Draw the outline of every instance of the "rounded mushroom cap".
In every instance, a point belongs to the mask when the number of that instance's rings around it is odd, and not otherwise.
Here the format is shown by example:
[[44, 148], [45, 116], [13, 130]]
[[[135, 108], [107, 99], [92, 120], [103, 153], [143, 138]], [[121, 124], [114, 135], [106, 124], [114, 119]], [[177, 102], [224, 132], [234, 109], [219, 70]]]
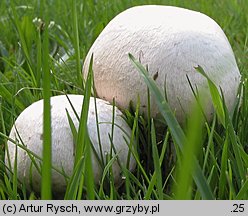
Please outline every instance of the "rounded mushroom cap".
[[[190, 105], [195, 101], [189, 80], [194, 89], [208, 89], [206, 78], [199, 74], [195, 69], [199, 64], [215, 84], [223, 90], [227, 106], [230, 110], [234, 104], [240, 80], [240, 75], [232, 49], [224, 33], [217, 23], [209, 17], [201, 13], [177, 7], [165, 6], [145, 5], [131, 8], [117, 15], [105, 28], [101, 33], [92, 46], [85, 60], [83, 71], [85, 78], [88, 72], [90, 58], [93, 53], [93, 66], [95, 86], [98, 96], [110, 102], [115, 98], [116, 104], [121, 108], [127, 109], [131, 100], [136, 105], [138, 94], [140, 98], [142, 112], [147, 113], [147, 87], [142, 78], [128, 57], [129, 52], [145, 66], [147, 66], [149, 73], [155, 80], [162, 92], [166, 92], [167, 99], [172, 111], [175, 111], [178, 121], [183, 123], [186, 115], [190, 113], [191, 109]], [[151, 116], [154, 117], [159, 113], [157, 106], [153, 97], [151, 99]], [[206, 103], [205, 111], [207, 117], [211, 118], [213, 108], [211, 103]]]
[[[62, 95], [51, 97], [51, 117], [52, 139], [52, 162], [53, 166], [64, 172], [69, 177], [72, 173], [74, 165], [75, 146], [71, 129], [66, 111], [67, 110], [77, 130], [79, 122], [72, 108], [74, 108], [79, 117], [81, 112], [83, 100], [84, 97], [79, 95], [68, 95], [73, 107], [71, 106], [66, 96]], [[14, 140], [17, 140], [20, 144], [24, 144], [30, 151], [41, 157], [42, 157], [43, 134], [43, 100], [40, 100], [27, 107], [17, 118], [11, 131], [9, 137]], [[106, 102], [100, 99], [96, 99], [101, 145], [104, 161], [106, 158], [106, 153], [110, 154], [111, 148], [111, 142], [109, 136], [112, 130], [113, 106]], [[127, 164], [129, 148], [125, 140], [130, 141], [131, 130], [122, 117], [122, 113], [115, 107], [114, 122], [113, 144], [120, 161], [123, 166]], [[17, 157], [17, 169], [19, 181], [24, 182], [36, 192], [40, 192], [40, 186], [41, 178], [39, 173], [30, 159], [28, 153], [20, 148], [18, 148]], [[101, 158], [98, 137], [94, 98], [91, 98], [89, 108], [87, 124], [89, 136], [94, 148], [97, 153], [99, 158]], [[66, 182], [64, 176], [53, 170], [52, 175], [53, 194], [64, 194], [66, 187]], [[95, 181], [97, 184], [101, 181], [102, 170], [92, 150], [92, 164]], [[10, 163], [9, 165], [6, 153], [6, 165], [13, 169], [15, 159], [16, 145], [9, 141], [7, 142], [8, 147]], [[116, 160], [112, 167], [115, 180], [117, 184], [121, 182], [122, 177], [120, 168]], [[131, 155], [129, 169], [133, 170], [135, 166], [135, 160]]]

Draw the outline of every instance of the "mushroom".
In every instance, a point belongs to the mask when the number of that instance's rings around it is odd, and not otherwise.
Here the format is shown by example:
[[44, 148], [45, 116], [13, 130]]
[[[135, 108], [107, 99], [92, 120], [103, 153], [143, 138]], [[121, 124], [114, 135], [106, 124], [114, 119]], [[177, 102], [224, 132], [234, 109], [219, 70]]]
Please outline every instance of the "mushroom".
[[[73, 140], [73, 136], [66, 110], [67, 110], [77, 130], [79, 126], [79, 122], [75, 114], [75, 112], [80, 116], [84, 97], [79, 95], [67, 95], [69, 96], [62, 95], [51, 97], [51, 112], [52, 144], [52, 165], [63, 172], [68, 176], [72, 175], [74, 163], [75, 144]], [[113, 106], [107, 102], [100, 99], [96, 99], [96, 104], [98, 117], [102, 154], [103, 152], [103, 159], [106, 163], [106, 154], [110, 154], [111, 148], [114, 156], [115, 152], [122, 166], [126, 166], [129, 157], [129, 167], [132, 172], [135, 166], [135, 161], [132, 155], [128, 157], [130, 149], [127, 144], [130, 140], [131, 130], [123, 118], [121, 117], [122, 113], [115, 107], [114, 118], [113, 143], [109, 140], [112, 133]], [[25, 146], [31, 152], [41, 157], [42, 156], [43, 134], [43, 100], [39, 100], [28, 107], [18, 116], [10, 133], [9, 138], [16, 141], [20, 144]], [[25, 182], [27, 186], [36, 192], [40, 192], [40, 186], [41, 176], [31, 161], [29, 153], [18, 146], [17, 157], [17, 169], [18, 177], [21, 182]], [[98, 139], [98, 135], [96, 119], [95, 104], [94, 98], [90, 98], [90, 102], [87, 123], [89, 137], [95, 150], [101, 159], [101, 153]], [[65, 177], [54, 169], [52, 172], [52, 185], [54, 194], [63, 194], [66, 189], [66, 184]], [[11, 170], [14, 166], [16, 149], [16, 145], [9, 141], [7, 143], [9, 155], [6, 153], [6, 164]], [[101, 180], [102, 169], [99, 164], [92, 150], [92, 164], [95, 183], [98, 184]], [[115, 183], [120, 184], [122, 180], [121, 169], [117, 161], [115, 161], [112, 167]], [[72, 104], [69, 104], [68, 97]], [[87, 179], [87, 172], [85, 174]], [[114, 145], [115, 151], [113, 150]]]
[[[93, 53], [93, 66], [95, 87], [97, 92], [97, 96], [111, 102], [114, 97], [119, 108], [128, 109], [131, 100], [135, 106], [139, 95], [140, 101], [140, 107], [141, 111], [147, 114], [147, 87], [143, 80], [139, 75], [137, 70], [128, 57], [128, 53], [132, 54], [147, 68], [149, 73], [154, 79], [161, 91], [166, 93], [166, 97], [171, 108], [180, 123], [184, 122], [187, 116], [191, 111], [191, 105], [196, 100], [191, 87], [192, 85], [194, 90], [199, 89], [207, 90], [207, 100], [204, 109], [207, 118], [211, 119], [213, 111], [213, 106], [210, 102], [210, 96], [206, 78], [194, 69], [199, 65], [202, 67], [210, 79], [223, 91], [226, 104], [229, 110], [233, 109], [237, 95], [238, 88], [240, 81], [240, 75], [232, 49], [225, 34], [217, 23], [212, 19], [204, 14], [187, 9], [169, 6], [147, 5], [143, 6], [137, 6], [126, 10], [118, 15], [112, 20], [108, 24], [95, 41], [89, 51], [86, 57], [83, 69], [83, 74], [85, 78], [88, 72], [90, 59]], [[154, 97], [151, 97], [151, 117], [156, 117], [159, 112]]]

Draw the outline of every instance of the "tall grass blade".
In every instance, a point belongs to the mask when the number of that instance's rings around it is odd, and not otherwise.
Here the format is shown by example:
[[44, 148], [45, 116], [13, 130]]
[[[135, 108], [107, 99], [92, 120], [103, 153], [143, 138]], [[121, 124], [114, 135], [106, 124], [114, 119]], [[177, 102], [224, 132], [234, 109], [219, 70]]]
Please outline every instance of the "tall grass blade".
[[64, 198], [66, 200], [75, 200], [77, 197], [78, 188], [82, 177], [82, 172], [84, 168], [84, 162], [85, 164], [84, 157], [81, 157], [78, 162], [74, 170], [72, 177], [71, 177], [68, 185], [67, 188]]
[[[41, 198], [47, 200], [52, 198], [52, 187], [51, 189], [52, 181], [52, 170], [51, 172], [52, 164], [52, 148], [51, 125], [51, 121], [50, 98], [50, 94], [51, 96], [50, 87], [50, 81], [49, 58], [49, 41], [48, 28], [46, 25], [43, 33], [42, 56], [42, 60], [43, 82], [43, 94], [44, 98], [43, 111], [44, 109], [43, 118], [43, 152], [42, 156], [43, 158], [42, 170], [41, 191]], [[48, 18], [46, 15], [46, 23], [48, 23]]]
[[211, 95], [212, 101], [218, 117], [223, 126], [225, 127], [225, 114], [223, 106], [223, 102], [220, 96], [218, 89], [212, 80], [210, 79], [201, 66], [199, 66], [195, 68], [196, 70], [197, 71], [207, 79], [209, 88]]
[[222, 154], [221, 161], [221, 165], [219, 181], [219, 193], [218, 197], [221, 198], [223, 197], [224, 199], [224, 194], [226, 187], [226, 176], [228, 161], [228, 147], [229, 141], [227, 137], [224, 143]]
[[152, 149], [152, 153], [154, 164], [156, 176], [156, 185], [158, 196], [158, 197], [161, 201], [163, 198], [162, 180], [162, 175], [160, 165], [160, 160], [157, 147], [156, 138], [155, 128], [153, 120], [152, 119], [151, 126], [151, 133]]
[[96, 99], [96, 92], [94, 84], [94, 78], [93, 80], [94, 96], [94, 104], [95, 110], [96, 122], [97, 136], [98, 140], [98, 144], [100, 152], [100, 161], [98, 161], [102, 164], [104, 164], [104, 156], [102, 148], [101, 139], [100, 130], [98, 116], [97, 104]]
[[[81, 61], [80, 52], [79, 38], [78, 27], [77, 9], [77, 0], [72, 0], [72, 9], [73, 21], [72, 25], [73, 29], [73, 43], [75, 51], [76, 64], [76, 68], [78, 84], [81, 85], [79, 86], [83, 85], [82, 81], [82, 77], [81, 70], [82, 69], [80, 59]], [[84, 85], [83, 88], [84, 90]]]
[[87, 191], [87, 199], [89, 200], [93, 200], [95, 199], [94, 180], [94, 176], [92, 164], [92, 147], [90, 139], [87, 132], [85, 139], [85, 169], [84, 173], [87, 173], [87, 178], [85, 178], [86, 185]]
[[17, 199], [17, 195], [18, 181], [18, 175], [17, 171], [18, 172], [17, 170], [18, 166], [17, 168], [18, 160], [18, 149], [16, 145], [15, 147], [15, 158], [14, 163], [13, 178], [13, 198], [16, 199]]
[[177, 167], [177, 183], [175, 186], [175, 199], [183, 200], [192, 198], [192, 191], [193, 185], [192, 178], [192, 174], [194, 171], [195, 167], [195, 163], [194, 158], [198, 153], [201, 146], [202, 138], [202, 128], [203, 118], [202, 111], [198, 104], [195, 104], [195, 106], [192, 110], [192, 114], [190, 116], [187, 128], [187, 141], [184, 146], [183, 151], [183, 155], [181, 163], [180, 164], [182, 165]]
[[210, 149], [213, 143], [213, 139], [215, 130], [216, 120], [216, 114], [213, 119], [213, 121], [211, 127], [211, 131], [209, 128], [208, 124], [206, 125], [209, 132], [207, 133], [209, 133], [208, 142], [205, 154], [203, 165], [203, 174], [205, 171], [207, 166], [208, 158], [209, 160], [209, 155], [211, 150]]
[[[81, 180], [79, 185], [78, 194], [78, 199], [81, 199], [83, 191], [84, 182], [85, 178], [84, 177], [84, 172], [85, 174], [87, 167], [88, 169], [91, 165], [88, 156], [86, 157], [87, 152], [87, 148], [91, 148], [91, 145], [88, 133], [87, 122], [88, 118], [88, 114], [90, 102], [91, 91], [93, 75], [92, 69], [93, 59], [93, 55], [91, 58], [90, 64], [89, 71], [86, 82], [84, 98], [82, 106], [81, 114], [80, 118], [78, 131], [76, 143], [75, 154], [75, 158], [74, 167], [78, 165], [77, 164], [82, 156], [85, 156], [85, 161], [83, 171], [83, 175], [81, 176]], [[87, 181], [91, 181], [94, 182], [93, 175], [89, 170], [89, 175], [87, 175], [87, 179], [86, 183], [88, 184], [89, 183], [91, 187], [92, 185]], [[91, 191], [94, 189], [90, 188], [89, 190]]]
[[8, 195], [9, 199], [15, 200], [13, 199], [15, 199], [12, 187], [11, 188], [11, 184], [10, 180], [6, 174], [4, 172], [4, 184], [5, 182], [6, 191]]
[[82, 106], [82, 108], [79, 125], [77, 141], [76, 146], [75, 164], [75, 167], [77, 163], [82, 156], [84, 151], [85, 146], [84, 143], [85, 142], [84, 140], [86, 136], [87, 132], [87, 125], [88, 113], [90, 101], [91, 92], [92, 82], [92, 75], [93, 77], [92, 70], [93, 57], [92, 55], [88, 76], [86, 82], [84, 98]]
[[238, 139], [235, 131], [233, 127], [233, 125], [229, 116], [227, 113], [228, 113], [227, 109], [225, 106], [226, 113], [227, 131], [232, 147], [233, 151], [234, 151], [235, 159], [236, 166], [238, 170], [240, 182], [241, 182], [242, 179], [246, 179], [245, 168], [244, 168], [240, 150], [241, 146]]
[[36, 76], [37, 84], [38, 88], [40, 86], [40, 82], [39, 81], [41, 80], [42, 74], [42, 40], [41, 33], [39, 30], [37, 33], [37, 52], [36, 67]]
[[[155, 194], [154, 187], [155, 185], [158, 177], [160, 174], [157, 177], [156, 171], [156, 169], [151, 179], [148, 187], [145, 194], [144, 199], [145, 200], [149, 200], [151, 197], [153, 191]], [[159, 171], [161, 174], [161, 168], [162, 162], [164, 158], [167, 146], [169, 136], [169, 132], [167, 132], [163, 144], [161, 152], [159, 159]], [[165, 195], [162, 192], [164, 187], [162, 186], [161, 190], [160, 188], [158, 192], [158, 193], [162, 193], [158, 195], [160, 196], [158, 197], [162, 197]], [[160, 176], [161, 178], [161, 185], [162, 183], [162, 176]], [[161, 186], [157, 187], [158, 188]], [[157, 164], [156, 166], [158, 166]], [[154, 135], [153, 136], [154, 138]], [[165, 183], [166, 185], [166, 182]]]
[[113, 164], [117, 159], [118, 155], [113, 155], [113, 156], [108, 162], [104, 168], [102, 175], [102, 177], [100, 185], [99, 193], [100, 197], [103, 197], [104, 195], [104, 180], [106, 179], [107, 175], [111, 168]]

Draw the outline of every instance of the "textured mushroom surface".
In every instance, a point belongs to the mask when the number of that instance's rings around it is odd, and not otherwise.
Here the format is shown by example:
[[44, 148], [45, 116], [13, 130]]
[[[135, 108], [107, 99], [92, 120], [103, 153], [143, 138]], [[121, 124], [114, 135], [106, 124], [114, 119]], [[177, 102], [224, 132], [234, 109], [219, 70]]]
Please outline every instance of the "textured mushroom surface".
[[[65, 95], [57, 96], [51, 97], [51, 101], [52, 155], [52, 162], [53, 166], [59, 169], [69, 176], [72, 174], [74, 164], [75, 146], [71, 129], [66, 112], [67, 110], [77, 130], [79, 122], [72, 108], [73, 107], [80, 118], [83, 100], [83, 96], [77, 95], [68, 95], [71, 102], [72, 106]], [[15, 122], [9, 136], [12, 140], [17, 140], [20, 144], [24, 144], [30, 151], [41, 157], [42, 156], [43, 134], [43, 100], [39, 100], [28, 107], [19, 115]], [[96, 99], [96, 104], [98, 117], [101, 145], [104, 160], [108, 152], [109, 155], [111, 148], [111, 143], [110, 138], [112, 129], [113, 107], [107, 102], [100, 99]], [[127, 164], [129, 148], [126, 144], [130, 139], [131, 130], [122, 117], [122, 113], [115, 107], [114, 120], [113, 144], [120, 161], [124, 167]], [[36, 192], [40, 192], [40, 186], [41, 178], [39, 173], [33, 165], [27, 152], [18, 147], [17, 162], [17, 170], [19, 181], [24, 182]], [[98, 137], [94, 98], [90, 98], [90, 103], [87, 122], [88, 131], [90, 139], [97, 153], [99, 158], [101, 158]], [[53, 170], [52, 179], [53, 193], [58, 194], [65, 192], [66, 184], [64, 176]], [[92, 150], [92, 164], [95, 181], [97, 184], [101, 179], [102, 170]], [[6, 165], [13, 169], [15, 159], [16, 145], [9, 141], [7, 142], [8, 147], [10, 163], [9, 165], [7, 155], [6, 153]], [[116, 184], [120, 183], [122, 178], [117, 160], [112, 167]], [[135, 166], [134, 158], [131, 155], [129, 169], [133, 170]], [[40, 162], [37, 159], [38, 165]], [[87, 179], [87, 173], [85, 175]]]
[[[223, 90], [228, 110], [232, 109], [235, 101], [240, 80], [240, 75], [232, 49], [223, 31], [215, 21], [202, 13], [176, 7], [164, 6], [147, 5], [130, 8], [121, 13], [111, 20], [95, 41], [89, 51], [84, 64], [83, 73], [86, 78], [88, 70], [90, 58], [93, 52], [93, 64], [94, 78], [96, 90], [99, 97], [110, 102], [115, 98], [117, 105], [121, 108], [128, 108], [130, 101], [137, 104], [137, 96], [139, 95], [141, 103], [141, 111], [147, 114], [147, 87], [137, 70], [133, 65], [128, 57], [129, 52], [144, 65], [155, 80], [161, 91], [167, 95], [168, 102], [172, 110], [175, 111], [177, 118], [180, 122], [184, 121], [186, 115], [190, 113], [192, 104], [194, 100], [194, 96], [189, 81], [194, 89], [208, 92], [205, 110], [207, 116], [210, 120], [213, 112], [213, 105], [209, 103], [210, 97], [206, 79], [194, 69], [199, 65], [203, 68], [206, 73], [215, 84]], [[159, 113], [157, 106], [153, 97], [151, 99], [151, 114], [153, 118]]]

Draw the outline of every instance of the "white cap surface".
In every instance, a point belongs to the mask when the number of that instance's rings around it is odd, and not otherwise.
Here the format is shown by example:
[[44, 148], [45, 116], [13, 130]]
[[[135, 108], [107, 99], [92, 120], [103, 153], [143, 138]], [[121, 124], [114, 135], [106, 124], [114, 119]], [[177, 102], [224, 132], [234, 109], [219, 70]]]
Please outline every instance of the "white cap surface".
[[[51, 97], [52, 141], [52, 162], [54, 167], [64, 171], [66, 175], [70, 176], [72, 174], [74, 163], [75, 148], [73, 140], [73, 136], [71, 130], [66, 112], [66, 108], [77, 130], [79, 123], [75, 114], [68, 100], [65, 95]], [[34, 153], [42, 157], [43, 133], [43, 100], [39, 100], [28, 107], [17, 118], [9, 136], [12, 140], [18, 140], [20, 144], [24, 143], [27, 148]], [[99, 126], [102, 150], [104, 159], [110, 152], [111, 146], [109, 135], [111, 136], [112, 124], [113, 106], [107, 102], [100, 99], [96, 99]], [[121, 163], [124, 167], [127, 162], [129, 149], [125, 140], [129, 142], [131, 134], [131, 130], [122, 117], [122, 113], [115, 107], [114, 122], [116, 126], [114, 126], [113, 143]], [[18, 168], [18, 177], [21, 182], [27, 183], [27, 186], [31, 186], [34, 191], [39, 192], [41, 179], [40, 175], [33, 165], [32, 168], [32, 175], [30, 174], [30, 168], [32, 164], [29, 156], [26, 151], [18, 148], [17, 160]], [[100, 157], [100, 149], [98, 140], [94, 98], [90, 98], [87, 126], [90, 139], [99, 157]], [[53, 193], [58, 194], [65, 192], [66, 184], [64, 176], [53, 170], [52, 179]], [[80, 117], [81, 110], [84, 96], [79, 95], [68, 95], [69, 98], [75, 110]], [[92, 151], [92, 164], [95, 181], [98, 184], [102, 176], [102, 171]], [[15, 146], [12, 142], [8, 141], [8, 148], [10, 156], [11, 167], [13, 168], [15, 159]], [[120, 172], [120, 168], [116, 161], [112, 167], [116, 183], [120, 183], [122, 177]], [[135, 165], [134, 159], [131, 155], [130, 162], [130, 170], [134, 170]], [[7, 157], [6, 159], [6, 165], [9, 166]], [[30, 175], [32, 178], [32, 182], [30, 182]], [[40, 162], [37, 159], [38, 165]], [[87, 179], [87, 173], [85, 175]]]
[[[169, 104], [173, 112], [176, 111], [176, 115], [180, 123], [184, 120], [185, 114], [189, 114], [194, 97], [187, 78], [187, 75], [193, 87], [200, 89], [208, 89], [206, 79], [195, 70], [194, 67], [201, 66], [215, 84], [223, 90], [228, 109], [232, 109], [236, 96], [240, 80], [240, 75], [232, 49], [224, 33], [217, 23], [209, 17], [201, 13], [177, 7], [165, 6], [145, 5], [131, 8], [117, 15], [105, 28], [93, 44], [85, 60], [83, 71], [85, 78], [87, 75], [90, 58], [93, 52], [94, 59], [93, 66], [95, 86], [99, 97], [111, 102], [114, 96], [118, 107], [127, 109], [131, 100], [136, 104], [138, 94], [140, 98], [142, 111], [147, 112], [147, 87], [142, 78], [128, 57], [128, 53], [131, 53], [135, 58], [140, 60], [143, 65], [148, 67], [148, 70], [152, 77], [156, 77], [156, 82], [162, 92], [166, 92]], [[153, 118], [159, 113], [153, 97], [152, 96], [151, 105], [151, 112]], [[205, 109], [207, 117], [211, 118], [213, 110], [211, 103], [207, 103]]]

